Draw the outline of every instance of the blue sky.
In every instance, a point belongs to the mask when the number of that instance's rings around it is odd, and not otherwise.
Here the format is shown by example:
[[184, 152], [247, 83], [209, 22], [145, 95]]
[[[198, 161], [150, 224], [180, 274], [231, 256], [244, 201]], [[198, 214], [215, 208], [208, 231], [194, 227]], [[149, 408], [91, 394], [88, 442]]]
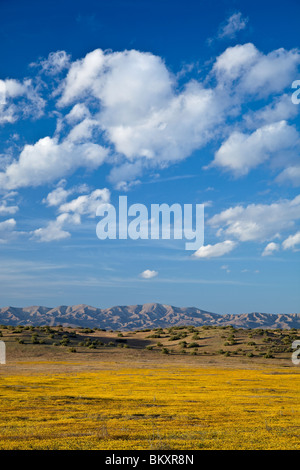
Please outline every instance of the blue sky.
[[[24, 306], [38, 304], [49, 306], [84, 303], [100, 307], [155, 302], [183, 306], [194, 306], [217, 313], [237, 313], [255, 311], [278, 313], [299, 312], [300, 184], [300, 138], [299, 105], [292, 103], [292, 83], [300, 77], [299, 24], [300, 4], [296, 1], [277, 2], [261, 1], [106, 1], [2, 1], [0, 5], [0, 259], [0, 305]], [[185, 240], [99, 240], [96, 235], [96, 206], [105, 203], [116, 205], [121, 195], [127, 195], [129, 204], [205, 204], [205, 245], [194, 253], [184, 249]]]

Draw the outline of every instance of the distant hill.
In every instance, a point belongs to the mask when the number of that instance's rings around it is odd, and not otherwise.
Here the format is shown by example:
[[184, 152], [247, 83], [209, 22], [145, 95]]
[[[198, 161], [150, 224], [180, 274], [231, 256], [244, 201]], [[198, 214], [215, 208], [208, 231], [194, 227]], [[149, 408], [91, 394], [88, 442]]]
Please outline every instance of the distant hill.
[[192, 325], [196, 326], [209, 325], [231, 325], [241, 328], [300, 328], [300, 314], [275, 314], [257, 313], [231, 314], [221, 315], [204, 311], [194, 307], [182, 308], [155, 303], [126, 306], [116, 306], [105, 309], [96, 308], [86, 305], [62, 306], [51, 308], [40, 306], [34, 306], [22, 308], [6, 307], [0, 309], [0, 324], [7, 325], [58, 325], [78, 327], [101, 328], [116, 330], [131, 330], [161, 327], [168, 327], [176, 325]]

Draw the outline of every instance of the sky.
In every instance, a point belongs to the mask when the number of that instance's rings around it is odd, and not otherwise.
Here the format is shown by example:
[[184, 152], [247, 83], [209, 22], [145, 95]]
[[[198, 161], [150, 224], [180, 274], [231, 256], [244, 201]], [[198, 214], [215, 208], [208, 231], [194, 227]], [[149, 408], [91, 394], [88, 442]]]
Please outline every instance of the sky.
[[[177, 306], [193, 306], [219, 314], [248, 312], [299, 313], [300, 193], [300, 128], [298, 94], [300, 75], [299, 26], [300, 5], [297, 0], [281, 2], [262, 1], [122, 0], [74, 1], [0, 0], [0, 306], [49, 306], [87, 304], [102, 308], [155, 302]], [[151, 204], [204, 204], [204, 245], [193, 251], [186, 250], [184, 239], [99, 239], [95, 231], [98, 223], [97, 208], [118, 207], [119, 196], [127, 196], [128, 205], [142, 204], [150, 210]]]

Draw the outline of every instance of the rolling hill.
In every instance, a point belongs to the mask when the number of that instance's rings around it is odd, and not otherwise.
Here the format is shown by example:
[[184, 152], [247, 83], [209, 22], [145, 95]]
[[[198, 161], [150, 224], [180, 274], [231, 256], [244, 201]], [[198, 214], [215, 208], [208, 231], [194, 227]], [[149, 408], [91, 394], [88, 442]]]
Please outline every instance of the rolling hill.
[[255, 313], [231, 314], [222, 315], [208, 312], [194, 307], [182, 308], [156, 303], [150, 303], [141, 305], [119, 306], [103, 309], [89, 306], [84, 304], [69, 306], [60, 306], [53, 308], [41, 306], [33, 306], [21, 308], [11, 307], [0, 308], [0, 324], [7, 325], [48, 325], [53, 326], [57, 325], [79, 327], [99, 328], [117, 330], [130, 330], [163, 327], [168, 327], [176, 325], [192, 325], [196, 326], [209, 325], [221, 326], [232, 325], [239, 328], [300, 328], [300, 314], [274, 314], [254, 312]]

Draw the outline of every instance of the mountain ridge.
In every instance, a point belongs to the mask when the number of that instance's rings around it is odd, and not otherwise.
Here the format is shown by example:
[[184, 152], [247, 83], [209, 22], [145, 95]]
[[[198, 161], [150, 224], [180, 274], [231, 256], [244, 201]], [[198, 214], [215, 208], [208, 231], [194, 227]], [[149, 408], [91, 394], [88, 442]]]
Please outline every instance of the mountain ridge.
[[24, 307], [6, 307], [0, 308], [0, 324], [13, 326], [18, 324], [39, 326], [44, 325], [53, 326], [57, 325], [79, 327], [99, 328], [117, 330], [129, 330], [187, 325], [201, 326], [205, 325], [220, 326], [226, 326], [230, 325], [241, 328], [300, 328], [300, 314], [295, 313], [287, 314], [275, 314], [256, 312], [237, 314], [217, 314], [194, 307], [178, 307], [166, 304], [152, 303], [117, 306], [104, 309], [90, 306], [86, 304], [79, 304], [70, 306], [62, 305], [55, 307], [34, 306]]

